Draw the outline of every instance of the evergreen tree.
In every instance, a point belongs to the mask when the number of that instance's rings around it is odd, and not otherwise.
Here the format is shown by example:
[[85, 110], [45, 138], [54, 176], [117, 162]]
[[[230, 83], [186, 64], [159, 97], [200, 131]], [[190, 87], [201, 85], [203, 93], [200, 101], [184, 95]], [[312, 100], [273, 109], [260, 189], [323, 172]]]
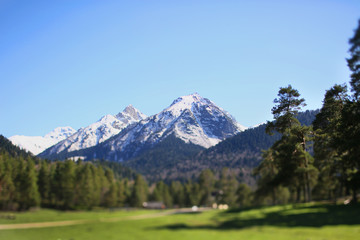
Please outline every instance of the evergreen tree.
[[95, 189], [93, 179], [93, 174], [90, 163], [86, 163], [81, 166], [82, 165], [78, 165], [76, 176], [76, 202], [75, 200], [76, 206], [77, 206], [81, 208], [89, 209], [94, 206], [95, 193]]
[[314, 192], [321, 198], [335, 198], [336, 196], [340, 196], [342, 187], [341, 187], [345, 181], [343, 169], [344, 169], [343, 161], [341, 161], [341, 156], [338, 143], [341, 137], [340, 127], [342, 114], [345, 104], [348, 100], [346, 84], [342, 85], [334, 85], [331, 89], [327, 90], [323, 101], [323, 105], [320, 111], [316, 116], [316, 118], [313, 123], [315, 132], [314, 146], [315, 160], [315, 165], [320, 171], [318, 182]]
[[75, 182], [75, 164], [72, 160], [68, 160], [64, 162], [61, 173], [60, 180], [61, 178], [60, 186], [62, 193], [63, 206], [65, 209], [69, 209], [73, 207], [74, 203], [74, 199], [75, 193], [74, 194], [75, 185], [74, 180]]
[[360, 101], [350, 102], [350, 101], [346, 103], [342, 112], [342, 119], [340, 127], [340, 132], [341, 134], [340, 141], [338, 141], [339, 150], [341, 154], [342, 158], [342, 165], [344, 166], [346, 179], [348, 184], [352, 190], [353, 198], [352, 202], [357, 203], [357, 192], [360, 186], [360, 126]]
[[238, 183], [235, 177], [228, 168], [223, 168], [221, 172], [219, 183], [219, 188], [221, 193], [219, 197], [218, 198], [218, 202], [222, 204], [226, 204], [232, 207], [236, 205], [237, 198], [236, 191], [238, 187]]
[[127, 183], [128, 183], [127, 179], [124, 179], [120, 181], [117, 181], [117, 196], [116, 194], [117, 201], [116, 205], [119, 206], [124, 206], [127, 202], [129, 194], [129, 188]]
[[271, 154], [278, 172], [271, 183], [274, 187], [282, 185], [297, 189], [297, 199], [300, 200], [300, 192], [302, 191], [304, 195], [304, 201], [311, 201], [312, 197], [312, 186], [317, 172], [313, 165], [313, 160], [311, 156], [307, 151], [308, 143], [311, 139], [312, 130], [310, 127], [302, 126], [296, 118], [296, 116], [301, 107], [306, 105], [303, 98], [299, 99], [300, 95], [298, 91], [289, 86], [285, 88], [280, 88], [277, 99], [273, 100], [277, 105], [272, 108], [272, 112], [274, 116], [275, 122], [268, 122], [267, 127], [267, 132], [272, 134], [274, 130], [282, 134], [282, 137], [272, 146], [272, 150], [267, 154]]
[[107, 181], [103, 168], [99, 165], [98, 167], [93, 164], [90, 165], [92, 179], [91, 179], [93, 186], [93, 205], [96, 206], [104, 205], [104, 201], [105, 195], [109, 188], [109, 184]]
[[115, 207], [117, 204], [117, 194], [118, 190], [117, 189], [117, 185], [115, 181], [114, 181], [110, 183], [110, 185], [109, 190], [106, 192], [105, 197], [104, 205], [107, 207]]
[[173, 199], [173, 204], [178, 206], [180, 207], [184, 207], [185, 205], [185, 201], [186, 201], [185, 197], [185, 193], [184, 186], [178, 181], [173, 181], [170, 186], [170, 193]]
[[49, 168], [48, 164], [45, 160], [41, 162], [40, 169], [38, 175], [38, 179], [37, 184], [39, 189], [39, 193], [41, 198], [41, 205], [44, 206], [49, 206], [50, 202], [50, 192], [51, 182]]
[[13, 180], [12, 171], [12, 167], [11, 162], [15, 160], [13, 158], [12, 160], [8, 154], [3, 154], [5, 155], [0, 154], [0, 210], [16, 210], [16, 205], [15, 201], [16, 191], [15, 186]]
[[251, 188], [247, 185], [243, 183], [241, 184], [239, 184], [238, 188], [236, 194], [237, 192], [237, 204], [241, 207], [247, 207], [252, 205], [253, 196]]
[[269, 148], [268, 150], [264, 151], [262, 157], [263, 159], [259, 165], [259, 166], [254, 169], [253, 174], [260, 177], [257, 182], [257, 189], [255, 193], [256, 197], [256, 200], [260, 203], [262, 199], [267, 198], [265, 197], [270, 196], [272, 200], [272, 204], [275, 205], [277, 201], [276, 191], [277, 185], [275, 182], [275, 178], [278, 173], [278, 168], [274, 158], [274, 148]]
[[198, 183], [189, 181], [185, 185], [185, 196], [186, 201], [185, 201], [187, 206], [199, 206], [200, 204], [201, 198], [200, 187]]
[[360, 184], [360, 134], [360, 19], [356, 30], [353, 37], [349, 40], [350, 46], [349, 52], [351, 57], [347, 59], [351, 74], [351, 79], [350, 83], [353, 94], [353, 99], [346, 102], [342, 112], [342, 120], [340, 126], [340, 131], [342, 135], [339, 142], [338, 142], [346, 170], [346, 175], [353, 194], [353, 202], [357, 203], [357, 194]]
[[172, 198], [170, 194], [169, 187], [162, 181], [161, 181], [157, 183], [151, 197], [153, 201], [160, 201], [164, 203], [166, 207], [172, 207], [173, 203]]
[[278, 104], [272, 108], [272, 113], [274, 117], [275, 121], [273, 122], [268, 122], [266, 130], [269, 134], [272, 134], [274, 130], [282, 134], [289, 133], [290, 129], [295, 125], [299, 125], [301, 123], [295, 118], [301, 108], [306, 105], [303, 98], [299, 99], [300, 95], [296, 89], [293, 89], [291, 85], [288, 85], [288, 87], [280, 88], [278, 94], [278, 98], [275, 99], [273, 103]]
[[52, 184], [52, 192], [54, 193], [55, 201], [55, 205], [60, 208], [65, 209], [72, 209], [74, 206], [74, 200], [76, 192], [75, 191], [75, 163], [71, 160], [67, 160], [64, 162], [57, 162], [56, 165], [54, 175], [52, 179], [53, 183]]
[[117, 203], [117, 185], [115, 181], [113, 172], [110, 169], [106, 168], [105, 170], [105, 174], [107, 182], [109, 185], [106, 192], [105, 191], [104, 201], [104, 205], [108, 207], [115, 207]]
[[22, 161], [23, 163], [19, 178], [20, 179], [18, 193], [19, 193], [19, 197], [18, 201], [20, 205], [20, 209], [29, 209], [30, 207], [39, 206], [40, 202], [40, 196], [38, 191], [37, 180], [37, 175], [35, 169], [35, 165], [31, 158], [29, 158], [25, 161]]
[[214, 186], [215, 180], [215, 178], [213, 172], [209, 169], [205, 169], [207, 170], [202, 171], [199, 177], [199, 182], [201, 194], [201, 198], [200, 203], [202, 205], [211, 206], [214, 200], [212, 198], [212, 194]]
[[147, 183], [145, 181], [142, 177], [142, 176], [138, 174], [136, 177], [132, 192], [131, 197], [131, 205], [134, 207], [142, 207], [144, 202], [146, 202], [147, 201], [148, 189]]

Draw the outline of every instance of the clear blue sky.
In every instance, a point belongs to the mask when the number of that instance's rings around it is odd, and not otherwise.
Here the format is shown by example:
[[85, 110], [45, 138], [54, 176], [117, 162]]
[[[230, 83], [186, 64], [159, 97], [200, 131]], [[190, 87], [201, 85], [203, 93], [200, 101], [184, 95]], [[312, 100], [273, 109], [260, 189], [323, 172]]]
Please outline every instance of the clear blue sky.
[[14, 135], [43, 135], [59, 126], [71, 126], [76, 129], [86, 126], [106, 114], [115, 114], [123, 110], [130, 103], [147, 115], [156, 114], [170, 104], [177, 97], [197, 92], [231, 113], [242, 125], [251, 126], [273, 118], [270, 111], [279, 88], [290, 84], [300, 92], [308, 104], [307, 109], [320, 108], [325, 91], [335, 84], [349, 82], [349, 73], [345, 59], [348, 55], [348, 39], [352, 36], [360, 15], [360, 0], [245, 1], [209, 0], [154, 1], [144, 0], [114, 1], [66, 0], [42, 1], [0, 0], [0, 133], [7, 137]]

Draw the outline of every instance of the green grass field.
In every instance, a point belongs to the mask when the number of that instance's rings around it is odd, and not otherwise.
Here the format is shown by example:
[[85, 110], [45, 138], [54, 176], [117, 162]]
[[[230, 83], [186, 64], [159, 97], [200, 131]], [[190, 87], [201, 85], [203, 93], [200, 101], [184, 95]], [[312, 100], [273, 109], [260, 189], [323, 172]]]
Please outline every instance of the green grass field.
[[[212, 210], [200, 213], [190, 213], [172, 214], [168, 211], [149, 211], [145, 210], [131, 211], [116, 211], [62, 212], [51, 210], [41, 210], [33, 212], [15, 213], [16, 220], [0, 218], [0, 228], [6, 224], [12, 224], [72, 220], [87, 220], [76, 225], [64, 226], [31, 228], [25, 229], [0, 229], [0, 239], [52, 239], [56, 240], [101, 239], [105, 240], [110, 239], [164, 239], [168, 240], [185, 239], [204, 239], [208, 240], [231, 239], [289, 239], [293, 240], [300, 239], [308, 240], [317, 239], [322, 240], [357, 239], [360, 235], [360, 206], [354, 206], [308, 204], [292, 205], [224, 211]], [[5, 216], [11, 213], [0, 213], [0, 216]]]

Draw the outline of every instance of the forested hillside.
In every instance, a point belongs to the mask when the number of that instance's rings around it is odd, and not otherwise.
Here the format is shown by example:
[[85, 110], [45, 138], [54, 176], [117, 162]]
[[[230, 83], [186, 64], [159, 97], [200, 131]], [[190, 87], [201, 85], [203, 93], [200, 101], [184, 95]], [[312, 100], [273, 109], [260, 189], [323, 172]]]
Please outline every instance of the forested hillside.
[[[43, 207], [61, 209], [91, 209], [95, 207], [111, 208], [116, 207], [142, 207], [144, 202], [149, 201], [162, 202], [164, 207], [176, 206], [181, 207], [197, 205], [211, 206], [213, 202], [226, 203], [231, 206], [245, 206], [250, 204], [251, 192], [249, 187], [238, 182], [233, 172], [226, 168], [222, 169], [221, 174], [216, 176], [208, 169], [201, 172], [198, 178], [184, 182], [174, 181], [165, 182], [160, 181], [149, 184], [142, 176], [117, 163], [100, 161], [88, 162], [68, 160], [62, 161], [52, 161], [42, 160], [29, 156], [25, 158], [21, 156], [12, 156], [3, 148], [0, 154], [0, 210], [26, 210], [32, 207]], [[173, 147], [178, 144], [176, 137], [171, 139], [165, 145]], [[7, 143], [8, 139], [2, 138], [0, 142], [1, 146], [6, 145], [8, 150], [14, 148]], [[180, 148], [185, 147], [180, 144]]]

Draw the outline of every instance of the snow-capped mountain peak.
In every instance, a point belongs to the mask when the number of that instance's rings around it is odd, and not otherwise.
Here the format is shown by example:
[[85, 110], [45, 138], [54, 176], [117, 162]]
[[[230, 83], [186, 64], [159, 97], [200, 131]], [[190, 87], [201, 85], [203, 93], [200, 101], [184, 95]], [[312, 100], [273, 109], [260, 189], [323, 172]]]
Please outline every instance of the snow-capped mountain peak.
[[[142, 152], [142, 150], [151, 148], [168, 137], [173, 136], [186, 142], [208, 148], [215, 145], [221, 141], [238, 133], [245, 129], [227, 112], [208, 99], [204, 98], [197, 93], [180, 97], [173, 101], [171, 105], [159, 113], [146, 118], [146, 116], [141, 113], [131, 105], [127, 106], [124, 111], [114, 116], [104, 116], [97, 125], [105, 119], [109, 120], [113, 117], [118, 121], [107, 123], [97, 127], [90, 131], [88, 129], [91, 125], [42, 153], [43, 157], [55, 156], [60, 152], [69, 157], [74, 156], [71, 154], [78, 154], [76, 150], [82, 149], [81, 154], [89, 159], [96, 157], [105, 159], [118, 161], [125, 160], [133, 157]], [[111, 134], [106, 134], [108, 128], [112, 130]], [[113, 124], [118, 124], [119, 128], [115, 128]]]
[[186, 143], [194, 144], [207, 148], [215, 145], [226, 138], [234, 135], [245, 129], [245, 128], [238, 124], [230, 114], [217, 106], [211, 101], [196, 93], [177, 98], [171, 105], [159, 113], [129, 126], [118, 134], [101, 144], [81, 153], [90, 158], [95, 157], [118, 161], [125, 160], [133, 157], [140, 153], [144, 149], [151, 148], [171, 135], [182, 140]]
[[[158, 114], [158, 119], [163, 122], [169, 125], [174, 124], [174, 134], [186, 142], [190, 142], [205, 147], [209, 147], [214, 145], [228, 137], [246, 129], [245, 127], [236, 122], [236, 120], [227, 112], [208, 99], [201, 96], [197, 93], [196, 93], [185, 96], [179, 97], [167, 108]], [[194, 124], [191, 128], [183, 126], [185, 122], [190, 120]]]
[[187, 109], [192, 110], [193, 107], [196, 106], [207, 104], [213, 104], [211, 101], [205, 98], [201, 97], [198, 93], [195, 93], [193, 94], [180, 97], [173, 101], [173, 103], [166, 109], [163, 111], [171, 111], [177, 115], [178, 115]]
[[53, 130], [44, 136], [44, 138], [54, 139], [58, 141], [60, 141], [70, 136], [76, 132], [72, 127], [67, 126], [65, 127], [58, 127]]
[[16, 135], [9, 138], [9, 139], [13, 144], [18, 146], [23, 149], [28, 151], [35, 155], [36, 155], [55, 144], [65, 139], [70, 136], [76, 132], [73, 128], [72, 128], [68, 126], [66, 127], [58, 127], [53, 130], [44, 136], [30, 136]]
[[131, 105], [129, 105], [121, 112], [115, 116], [109, 114], [104, 116], [94, 123], [84, 128], [80, 128], [76, 133], [62, 141], [58, 143], [49, 149], [43, 154], [56, 154], [60, 152], [65, 151], [70, 152], [91, 147], [96, 145], [105, 141], [111, 137], [117, 134], [126, 127], [131, 124], [139, 121], [146, 117], [145, 115]]

